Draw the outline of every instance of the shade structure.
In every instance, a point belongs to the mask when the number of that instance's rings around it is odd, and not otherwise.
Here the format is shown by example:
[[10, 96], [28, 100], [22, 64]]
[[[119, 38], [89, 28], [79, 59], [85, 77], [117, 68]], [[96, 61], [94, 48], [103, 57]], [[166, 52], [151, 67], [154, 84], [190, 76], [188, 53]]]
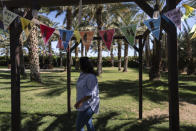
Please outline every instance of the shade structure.
[[[36, 6], [41, 7], [59, 6], [66, 6], [79, 5], [79, 0], [47, 0], [47, 3], [46, 0], [32, 0], [34, 1], [30, 0], [2, 0], [5, 6], [6, 5], [8, 7], [23, 7], [36, 8]], [[82, 0], [82, 4], [84, 5], [91, 4], [102, 4], [111, 3], [128, 2], [134, 2], [135, 0]], [[136, 0], [138, 1], [153, 1], [151, 0]]]

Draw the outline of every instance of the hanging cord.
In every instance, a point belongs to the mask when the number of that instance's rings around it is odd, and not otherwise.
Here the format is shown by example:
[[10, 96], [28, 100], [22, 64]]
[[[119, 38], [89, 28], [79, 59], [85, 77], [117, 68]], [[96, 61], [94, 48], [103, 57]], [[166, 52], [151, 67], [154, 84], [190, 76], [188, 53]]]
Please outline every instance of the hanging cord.
[[78, 22], [78, 25], [80, 25], [81, 21], [82, 9], [82, 0], [80, 0], [79, 7]]

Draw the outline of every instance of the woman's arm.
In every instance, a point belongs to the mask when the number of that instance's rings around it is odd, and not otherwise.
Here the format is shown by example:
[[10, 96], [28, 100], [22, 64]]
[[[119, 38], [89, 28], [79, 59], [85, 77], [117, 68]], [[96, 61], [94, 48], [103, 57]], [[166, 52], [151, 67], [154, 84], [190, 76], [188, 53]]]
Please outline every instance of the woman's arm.
[[77, 109], [81, 107], [83, 103], [84, 102], [90, 99], [92, 96], [86, 96], [84, 97], [75, 104], [74, 107]]

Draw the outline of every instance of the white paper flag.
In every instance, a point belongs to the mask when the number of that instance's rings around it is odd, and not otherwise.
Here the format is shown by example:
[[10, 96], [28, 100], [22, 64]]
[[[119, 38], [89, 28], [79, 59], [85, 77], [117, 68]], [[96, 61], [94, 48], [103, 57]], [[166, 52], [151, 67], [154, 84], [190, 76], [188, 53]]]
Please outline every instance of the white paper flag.
[[165, 13], [164, 15], [168, 17], [176, 26], [177, 27], [181, 30], [181, 18], [182, 14], [181, 13], [180, 8], [176, 8], [176, 9], [171, 10]]
[[192, 28], [190, 32], [190, 33], [194, 33], [196, 30], [196, 23]]
[[6, 30], [9, 26], [15, 19], [18, 15], [4, 8], [3, 11], [3, 18], [4, 30]]

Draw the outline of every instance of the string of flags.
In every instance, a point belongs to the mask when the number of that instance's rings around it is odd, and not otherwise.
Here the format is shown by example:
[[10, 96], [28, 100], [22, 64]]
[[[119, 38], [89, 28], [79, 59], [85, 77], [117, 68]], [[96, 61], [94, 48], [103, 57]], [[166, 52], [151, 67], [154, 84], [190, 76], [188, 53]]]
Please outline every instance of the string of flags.
[[[149, 19], [144, 21], [144, 23], [147, 27], [152, 33], [153, 36], [158, 40], [160, 39], [160, 35], [161, 17], [165, 19], [169, 20], [177, 27], [181, 30], [181, 21], [186, 19], [193, 15], [194, 15], [194, 13], [195, 9], [186, 4], [182, 4], [186, 11], [184, 15], [182, 16], [180, 9], [181, 8], [177, 8], [169, 11], [163, 14], [163, 15], [156, 19]], [[56, 48], [58, 48], [66, 50], [73, 35], [77, 39], [75, 40], [79, 43], [82, 39], [82, 43], [85, 47], [86, 51], [88, 51], [90, 46], [93, 39], [94, 32], [92, 31], [80, 31], [74, 30], [76, 31], [70, 30], [58, 29], [60, 34], [60, 35]], [[135, 35], [137, 26], [138, 25], [134, 24], [132, 25], [120, 28], [120, 29], [131, 46], [135, 45], [134, 44]], [[3, 22], [0, 27], [6, 30], [8, 29], [10, 24], [18, 17], [18, 15], [4, 8], [3, 11]], [[100, 36], [108, 49], [109, 51], [112, 41], [113, 41], [113, 37], [115, 33], [115, 29], [110, 29], [108, 30], [100, 30], [99, 33]], [[47, 26], [42, 24], [40, 24], [40, 28], [41, 34], [43, 38], [44, 44], [47, 45], [50, 38], [56, 29]], [[19, 16], [21, 22], [22, 28], [27, 38], [29, 36], [33, 23], [29, 20]], [[193, 33], [193, 36], [190, 38], [192, 39], [196, 38], [196, 24], [195, 24], [192, 29], [190, 33]]]

